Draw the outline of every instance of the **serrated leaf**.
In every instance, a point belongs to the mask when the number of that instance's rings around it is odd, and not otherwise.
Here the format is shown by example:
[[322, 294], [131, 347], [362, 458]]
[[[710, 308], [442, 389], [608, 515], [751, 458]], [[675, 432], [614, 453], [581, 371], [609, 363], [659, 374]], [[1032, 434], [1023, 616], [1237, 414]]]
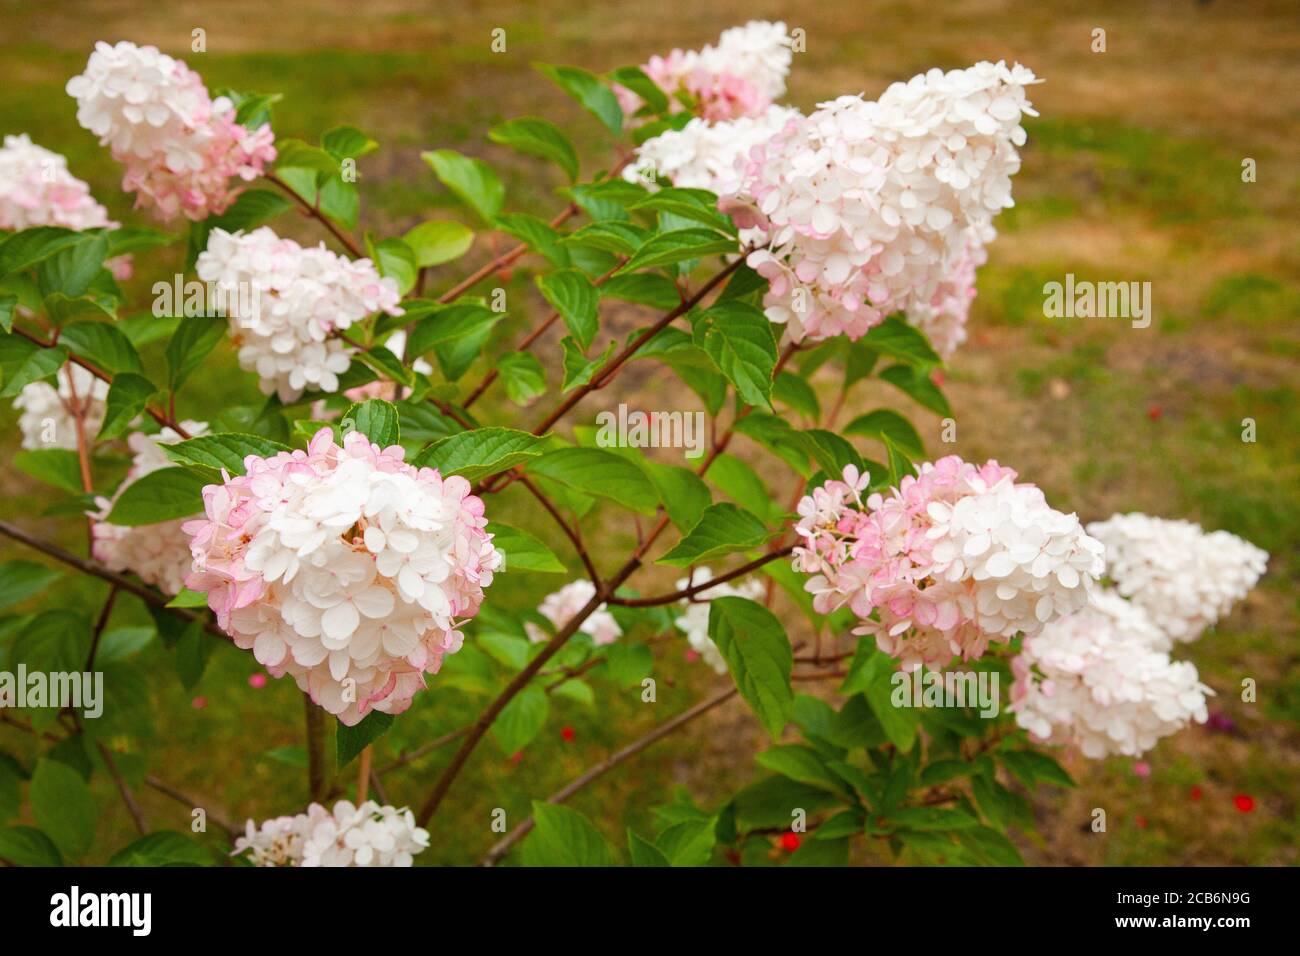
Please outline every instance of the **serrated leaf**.
[[580, 68], [542, 64], [536, 64], [537, 69], [551, 79], [589, 112], [598, 118], [610, 132], [617, 136], [621, 133], [623, 118], [622, 110], [614, 93], [593, 74]]
[[421, 452], [411, 463], [417, 467], [437, 468], [444, 478], [453, 475], [463, 475], [469, 481], [474, 482], [540, 456], [542, 439], [527, 432], [493, 426], [466, 431], [436, 442]]
[[651, 306], [657, 309], [668, 310], [677, 307], [682, 301], [680, 293], [675, 284], [665, 276], [652, 273], [637, 273], [614, 276], [604, 282], [600, 290], [602, 296]]
[[888, 409], [878, 409], [858, 417], [843, 428], [846, 434], [867, 436], [880, 440], [887, 437], [905, 454], [916, 459], [924, 458], [924, 447], [919, 435], [913, 425], [901, 415]]
[[122, 490], [106, 520], [110, 524], [126, 526], [146, 525], [195, 515], [203, 511], [202, 488], [207, 483], [206, 479], [183, 468], [168, 467], [151, 472], [133, 481]]
[[746, 404], [770, 408], [774, 371], [778, 356], [778, 345], [769, 320], [760, 310], [743, 302], [731, 301], [717, 304], [703, 313], [696, 324], [695, 339], [736, 389], [741, 398]]
[[538, 397], [545, 393], [547, 387], [545, 371], [536, 357], [531, 352], [510, 352], [497, 361], [496, 367], [503, 381], [509, 398], [517, 405], [526, 406]]
[[623, 67], [610, 72], [608, 77], [611, 82], [627, 88], [641, 98], [655, 114], [662, 114], [669, 109], [669, 100], [667, 95], [640, 67]]
[[346, 158], [357, 159], [378, 149], [379, 143], [355, 127], [345, 125], [329, 129], [322, 137], [322, 148], [340, 162]]
[[414, 227], [403, 236], [403, 240], [414, 253], [416, 264], [422, 268], [438, 265], [458, 259], [468, 251], [473, 243], [474, 233], [468, 226], [453, 220], [436, 220], [422, 223]]
[[655, 563], [681, 567], [707, 562], [724, 555], [757, 548], [771, 536], [763, 522], [747, 510], [728, 503], [717, 503], [709, 506], [703, 513], [698, 522], [682, 540]]
[[903, 391], [924, 407], [946, 417], [952, 417], [951, 407], [942, 392], [933, 382], [925, 370], [902, 365], [894, 365], [881, 372], [878, 377]]
[[123, 434], [134, 420], [143, 412], [150, 398], [157, 390], [153, 383], [143, 376], [130, 373], [120, 373], [114, 377], [109, 389], [104, 418], [98, 436], [99, 440], [107, 440]]
[[202, 316], [182, 317], [166, 349], [166, 356], [168, 367], [168, 388], [175, 391], [192, 374], [226, 333], [227, 324], [224, 319]]
[[415, 252], [404, 240], [397, 238], [387, 238], [373, 246], [373, 258], [382, 276], [393, 278], [397, 285], [400, 294], [404, 295], [414, 287], [418, 272], [418, 266]]
[[548, 121], [533, 117], [520, 117], [492, 127], [488, 134], [490, 140], [528, 154], [551, 160], [562, 168], [571, 182], [577, 180], [579, 167], [578, 157], [572, 145], [560, 130]]
[[711, 495], [703, 480], [688, 468], [667, 465], [647, 460], [644, 464], [645, 471], [657, 488], [660, 498], [671, 521], [679, 530], [686, 532], [697, 525], [705, 511], [711, 504]]
[[561, 387], [562, 393], [588, 384], [599, 370], [608, 362], [616, 347], [616, 342], [610, 342], [605, 352], [593, 359], [588, 359], [580, 345], [571, 336], [565, 336], [561, 342], [563, 356], [562, 360], [564, 375]]
[[563, 448], [545, 454], [529, 463], [527, 467], [528, 474], [547, 478], [581, 493], [604, 498], [619, 505], [644, 514], [653, 514], [659, 503], [659, 497], [655, 487], [636, 464], [623, 456], [597, 448]]
[[667, 867], [671, 865], [662, 852], [654, 845], [629, 828], [628, 835], [629, 854], [633, 867]]
[[576, 269], [567, 269], [537, 277], [536, 283], [545, 298], [560, 315], [566, 326], [584, 351], [589, 348], [598, 330], [599, 294], [588, 278]]
[[650, 194], [628, 208], [632, 210], [662, 212], [670, 213], [678, 218], [702, 223], [724, 233], [735, 234], [736, 227], [730, 218], [720, 212], [717, 207], [718, 195], [703, 189], [666, 187]]
[[742, 696], [751, 707], [774, 740], [778, 738], [788, 719], [793, 703], [790, 677], [793, 665], [793, 654], [789, 640], [779, 620], [767, 609], [749, 599], [727, 596], [710, 601], [708, 633], [722, 654]]
[[501, 210], [504, 200], [504, 187], [494, 171], [483, 161], [465, 156], [449, 148], [422, 153], [421, 157], [434, 171], [441, 182], [478, 215], [483, 222], [490, 225]]
[[159, 446], [167, 456], [176, 462], [227, 471], [232, 475], [242, 475], [246, 473], [245, 460], [248, 456], [267, 458], [284, 451], [289, 451], [288, 446], [261, 436], [236, 433], [217, 433], [195, 437], [173, 444], [163, 444]]
[[738, 251], [738, 245], [735, 239], [723, 236], [712, 230], [700, 228], [687, 228], [660, 233], [647, 240], [628, 261], [621, 266], [616, 274], [621, 275], [644, 269], [657, 268], [711, 255]]
[[336, 731], [336, 767], [341, 770], [364, 749], [385, 733], [390, 730], [396, 718], [392, 715], [372, 709], [361, 721], [351, 727], [339, 721]]
[[549, 548], [534, 536], [514, 527], [490, 521], [486, 530], [493, 536], [493, 545], [505, 555], [505, 562], [501, 570], [506, 572], [527, 571], [549, 573], [564, 573], [566, 568]]
[[890, 316], [869, 331], [860, 341], [863, 346], [913, 366], [931, 367], [941, 364], [941, 360], [922, 333], [898, 316]]
[[392, 403], [379, 399], [370, 399], [350, 407], [340, 421], [345, 432], [356, 431], [365, 435], [373, 443], [383, 448], [400, 444], [399, 416], [396, 408]]
[[0, 391], [0, 398], [15, 397], [25, 386], [54, 374], [62, 367], [68, 356], [67, 351], [59, 347], [42, 348], [24, 340], [18, 340], [14, 335], [13, 340], [21, 343], [22, 348], [12, 350], [17, 357], [11, 361], [7, 359], [4, 366], [4, 387]]
[[915, 741], [919, 719], [915, 708], [893, 706], [893, 675], [898, 672], [895, 659], [876, 650], [869, 641], [859, 639], [855, 654], [840, 690], [844, 695], [863, 694], [869, 707], [880, 723], [890, 741], [902, 752], [910, 751]]

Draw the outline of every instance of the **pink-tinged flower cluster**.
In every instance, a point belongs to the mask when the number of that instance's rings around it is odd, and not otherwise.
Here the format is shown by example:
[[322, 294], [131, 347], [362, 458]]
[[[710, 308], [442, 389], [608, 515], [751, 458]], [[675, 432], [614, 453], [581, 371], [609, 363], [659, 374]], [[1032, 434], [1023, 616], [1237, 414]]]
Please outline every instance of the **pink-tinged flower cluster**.
[[[684, 94], [696, 105], [697, 114], [711, 123], [756, 116], [764, 112], [783, 93], [792, 58], [791, 39], [783, 22], [751, 21], [743, 26], [731, 28], [722, 33], [716, 45], [707, 45], [698, 51], [673, 50], [667, 57], [654, 56], [641, 69], [668, 96], [671, 110], [678, 113], [684, 108], [677, 95]], [[644, 104], [638, 95], [617, 84], [615, 90], [625, 114], [630, 117]]]
[[1016, 473], [992, 460], [980, 467], [951, 456], [921, 466], [887, 493], [861, 497], [869, 478], [847, 465], [842, 481], [830, 480], [800, 501], [794, 568], [814, 576], [806, 585], [820, 614], [848, 606], [862, 623], [855, 633], [874, 635], [879, 649], [901, 660], [904, 669], [943, 667], [957, 654], [965, 659], [980, 658], [991, 640], [1005, 641], [1019, 633], [1034, 635], [1049, 621], [1082, 608], [1103, 568], [1101, 544], [1086, 535], [1076, 516], [1052, 510], [1037, 486], [1015, 483]]
[[1047, 625], [1040, 633], [1026, 640], [1023, 651], [1013, 661], [1012, 707], [1018, 724], [1040, 740], [1075, 745], [1087, 757], [1097, 759], [1116, 754], [1137, 757], [1193, 721], [1204, 723], [1207, 719], [1206, 696], [1214, 692], [1200, 681], [1194, 664], [1170, 660], [1167, 638], [1142, 608], [1109, 589], [1095, 592], [1090, 606]]
[[705, 189], [718, 194], [734, 192], [739, 186], [752, 148], [765, 142], [786, 125], [801, 118], [796, 109], [773, 105], [756, 115], [715, 123], [699, 117], [691, 119], [682, 130], [670, 130], [648, 140], [638, 147], [635, 157], [622, 174], [628, 181], [639, 182], [653, 190], [659, 177], [666, 179], [676, 187]]
[[308, 388], [329, 393], [339, 390], [338, 375], [347, 370], [355, 350], [334, 334], [379, 311], [402, 316], [398, 286], [392, 277], [381, 277], [369, 259], [350, 260], [327, 250], [324, 245], [304, 248], [290, 239], [279, 238], [268, 226], [245, 233], [213, 229], [195, 265], [198, 276], [217, 290], [216, 304], [227, 316], [241, 367], [257, 373], [263, 394], [276, 394], [284, 401], [296, 400]]
[[1115, 515], [1105, 521], [1091, 523], [1087, 528], [1106, 548], [1107, 576], [1114, 582], [1119, 593], [1144, 609], [1163, 634], [1167, 635], [1165, 644], [1193, 641], [1222, 617], [1253, 588], [1266, 569], [1269, 554], [1227, 531], [1206, 532], [1194, 522], [1158, 518], [1135, 512]]
[[81, 409], [85, 433], [89, 437], [97, 433], [104, 419], [109, 385], [81, 366], [69, 362], [56, 373], [57, 388], [44, 381], [33, 382], [23, 387], [12, 406], [20, 412], [18, 423], [22, 438], [21, 444], [24, 449], [61, 448], [75, 450], [77, 446], [77, 429], [74, 409]]
[[969, 284], [960, 260], [969, 255], [973, 235], [983, 241], [993, 215], [1012, 204], [1010, 178], [1019, 168], [1018, 146], [1026, 140], [1020, 116], [1033, 114], [1025, 88], [1037, 80], [1028, 68], [983, 62], [965, 70], [933, 71], [890, 86], [877, 102], [850, 95], [826, 103], [800, 123], [792, 124], [752, 150], [743, 185], [722, 203], [742, 227], [762, 229], [767, 245], [751, 254], [748, 262], [771, 283], [763, 303], [770, 319], [786, 325], [791, 340], [821, 340], [841, 333], [856, 340], [893, 312], [926, 313], [947, 298], [945, 282], [959, 292]]
[[159, 219], [168, 220], [180, 215], [195, 221], [223, 212], [239, 193], [238, 182], [255, 180], [275, 157], [274, 135], [268, 123], [251, 131], [238, 124], [234, 106], [226, 97], [211, 98], [198, 73], [152, 46], [141, 47], [125, 41], [112, 46], [98, 42], [83, 73], [67, 81], [66, 91], [78, 101], [77, 117], [80, 124], [111, 148], [114, 158], [126, 166], [122, 188], [137, 195], [137, 206], [153, 208]]
[[983, 228], [973, 227], [968, 231], [965, 250], [951, 265], [949, 271], [939, 283], [928, 300], [917, 299], [910, 303], [905, 314], [908, 323], [919, 329], [942, 358], [948, 359], [967, 338], [966, 326], [971, 306], [976, 295], [976, 270], [987, 261], [986, 245], [995, 236], [995, 231], [990, 225]]
[[[586, 579], [579, 579], [546, 596], [537, 611], [558, 629], [567, 624], [596, 594], [595, 584]], [[578, 632], [589, 635], [597, 646], [612, 644], [622, 633], [621, 628], [608, 610], [607, 605], [603, 603], [579, 625]], [[539, 625], [529, 622], [524, 625], [529, 638], [533, 643], [542, 643], [551, 637]]]
[[366, 801], [358, 807], [347, 800], [336, 802], [332, 811], [313, 802], [305, 813], [269, 819], [259, 825], [247, 820], [245, 835], [236, 838], [233, 856], [246, 852], [253, 865], [263, 867], [293, 866], [310, 867], [411, 867], [413, 858], [429, 846], [429, 832], [417, 826], [410, 809], [379, 805], [376, 801]]
[[[145, 475], [172, 463], [160, 446], [180, 441], [180, 435], [168, 427], [156, 435], [134, 432], [126, 439], [133, 453], [133, 463], [126, 476], [111, 498], [96, 498], [97, 511], [92, 514], [92, 556], [115, 572], [134, 572], [143, 581], [170, 595], [179, 594], [192, 567], [192, 558], [187, 537], [182, 531], [182, 525], [190, 519], [184, 518], [146, 525], [130, 527], [110, 524], [106, 520], [118, 498], [128, 486]], [[206, 422], [185, 421], [181, 425], [192, 438], [207, 432]]]
[[[116, 229], [120, 224], [109, 219], [107, 211], [91, 194], [89, 186], [69, 172], [66, 158], [33, 143], [26, 134], [5, 136], [0, 153], [0, 230], [17, 231], [40, 226], [57, 226], [77, 230], [100, 228]], [[130, 278], [132, 270], [131, 256], [123, 255], [104, 263], [118, 280]]]
[[485, 529], [484, 507], [463, 477], [442, 478], [437, 470], [406, 465], [400, 445], [382, 449], [359, 433], [348, 434], [341, 449], [327, 427], [316, 434], [307, 449], [245, 459], [246, 474], [204, 488], [205, 516], [183, 524], [191, 540], [193, 567], [185, 586], [205, 592], [222, 628], [276, 677], [290, 674], [311, 699], [351, 726], [372, 710], [401, 714], [444, 658], [462, 647], [461, 624], [476, 614], [501, 559]]

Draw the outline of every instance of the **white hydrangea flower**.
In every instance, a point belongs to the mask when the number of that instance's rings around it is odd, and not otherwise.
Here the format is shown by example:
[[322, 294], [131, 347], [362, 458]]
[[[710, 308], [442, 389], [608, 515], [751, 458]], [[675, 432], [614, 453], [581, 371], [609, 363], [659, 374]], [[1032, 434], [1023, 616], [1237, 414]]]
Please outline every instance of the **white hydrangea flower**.
[[935, 542], [930, 554], [936, 565], [943, 568], [939, 584], [970, 579], [974, 584], [967, 597], [973, 604], [972, 618], [983, 632], [1009, 638], [1018, 633], [1033, 634], [1054, 618], [1073, 613], [1087, 604], [1092, 582], [1103, 573], [1102, 545], [1085, 533], [1076, 515], [1053, 510], [1038, 487], [1003, 480], [983, 493], [962, 497], [953, 504], [932, 501], [926, 509], [933, 522], [926, 536]]
[[[117, 500], [127, 487], [148, 473], [173, 464], [160, 445], [178, 443], [182, 437], [170, 427], [155, 435], [136, 432], [128, 436], [128, 445], [134, 454], [131, 468], [111, 498], [96, 498], [97, 511], [92, 514], [92, 556], [114, 572], [134, 572], [143, 581], [170, 595], [178, 594], [184, 588], [184, 578], [191, 570], [192, 560], [187, 536], [180, 530], [187, 517], [141, 526], [121, 526], [105, 521]], [[191, 438], [207, 433], [206, 422], [185, 421], [180, 425]]]
[[716, 45], [707, 45], [700, 50], [698, 56], [698, 67], [711, 74], [732, 76], [743, 78], [768, 100], [774, 100], [785, 94], [787, 76], [792, 62], [792, 42], [784, 22], [750, 21], [743, 25], [727, 29], [722, 32]]
[[313, 802], [305, 813], [268, 820], [257, 827], [251, 819], [247, 822], [245, 835], [236, 839], [234, 854], [247, 852], [255, 866], [354, 867], [411, 867], [414, 857], [429, 847], [429, 832], [416, 826], [411, 810], [379, 805], [376, 801], [366, 801], [359, 807], [345, 800], [336, 803], [332, 812]]
[[890, 86], [877, 102], [850, 95], [820, 105], [815, 113], [753, 149], [744, 184], [723, 203], [741, 226], [764, 228], [770, 245], [751, 254], [748, 263], [771, 282], [764, 303], [770, 320], [787, 325], [792, 340], [823, 339], [840, 333], [856, 340], [894, 311], [924, 311], [969, 249], [972, 228], [981, 232], [999, 210], [1012, 205], [1010, 179], [1021, 165], [1016, 148], [1026, 142], [1020, 116], [1034, 114], [1024, 92], [1037, 79], [1025, 67], [983, 62], [965, 70], [933, 71]]
[[1096, 760], [1114, 753], [1136, 758], [1192, 721], [1203, 723], [1207, 720], [1206, 696], [1214, 692], [1200, 681], [1194, 664], [1172, 661], [1162, 646], [1164, 635], [1143, 609], [1108, 589], [1096, 592], [1092, 603], [1083, 610], [1053, 622], [1025, 642], [1024, 651], [1012, 662], [1016, 681], [1011, 692], [1017, 723], [1037, 738], [1077, 745], [1085, 756]]
[[1115, 515], [1105, 521], [1091, 523], [1087, 530], [1104, 544], [1108, 578], [1115, 582], [1118, 592], [1143, 608], [1163, 634], [1174, 641], [1189, 642], [1199, 637], [1205, 628], [1215, 623], [1252, 589], [1266, 569], [1269, 554], [1227, 531], [1206, 532], [1197, 524], [1184, 520], [1162, 519], [1135, 512]]
[[[700, 655], [703, 660], [719, 674], [727, 673], [727, 664], [720, 651], [708, 634], [709, 602], [718, 597], [740, 597], [758, 601], [764, 596], [765, 586], [761, 580], [751, 578], [735, 586], [730, 582], [723, 582], [680, 602], [682, 613], [674, 621], [675, 626], [684, 633], [691, 648]], [[678, 591], [708, 582], [714, 577], [708, 567], [695, 567], [693, 577], [678, 579], [676, 586]]]
[[76, 424], [71, 409], [75, 400], [84, 411], [84, 427], [87, 439], [93, 439], [103, 422], [109, 385], [82, 367], [70, 362], [57, 372], [58, 389], [43, 381], [33, 382], [23, 387], [12, 404], [20, 413], [18, 424], [22, 435], [22, 448], [27, 449], [59, 448], [76, 450], [77, 446]]
[[648, 140], [638, 147], [634, 160], [623, 170], [623, 177], [630, 182], [639, 182], [653, 190], [657, 188], [656, 177], [667, 178], [675, 187], [704, 189], [719, 194], [733, 192], [739, 187], [747, 156], [753, 147], [765, 142], [790, 122], [802, 117], [797, 109], [773, 105], [757, 116], [713, 123], [699, 117], [693, 119], [681, 130], [670, 130]]
[[219, 304], [224, 307], [242, 368], [258, 373], [263, 394], [277, 393], [284, 402], [298, 398], [308, 387], [326, 392], [338, 391], [338, 376], [349, 367], [354, 349], [333, 335], [378, 311], [401, 316], [400, 295], [394, 278], [380, 276], [369, 259], [348, 260], [327, 250], [324, 245], [308, 248], [278, 236], [267, 226], [246, 234], [214, 229], [195, 267], [200, 278], [220, 289]]
[[0, 229], [16, 231], [38, 226], [59, 226], [79, 230], [101, 227], [115, 228], [118, 224], [109, 219], [106, 209], [94, 199], [87, 184], [69, 172], [66, 158], [33, 143], [26, 134], [6, 135], [0, 153]]
[[[578, 579], [545, 597], [538, 608], [539, 612], [558, 629], [566, 624], [597, 594], [594, 584], [586, 579]], [[597, 646], [613, 643], [623, 632], [603, 602], [579, 627], [579, 632], [590, 635]], [[549, 640], [550, 636], [541, 627], [529, 622], [524, 625], [531, 642], [540, 643]]]

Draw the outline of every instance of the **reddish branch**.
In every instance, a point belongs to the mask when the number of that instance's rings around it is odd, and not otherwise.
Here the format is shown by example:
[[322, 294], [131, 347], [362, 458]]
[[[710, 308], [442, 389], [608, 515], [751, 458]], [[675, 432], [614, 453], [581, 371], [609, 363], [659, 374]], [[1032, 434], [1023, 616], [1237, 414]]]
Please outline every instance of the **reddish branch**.
[[281, 189], [296, 203], [305, 215], [318, 221], [333, 235], [336, 240], [344, 246], [353, 258], [365, 258], [365, 252], [354, 240], [340, 229], [331, 219], [324, 215], [318, 207], [308, 202], [289, 185], [273, 173], [267, 173], [264, 178], [269, 182]]

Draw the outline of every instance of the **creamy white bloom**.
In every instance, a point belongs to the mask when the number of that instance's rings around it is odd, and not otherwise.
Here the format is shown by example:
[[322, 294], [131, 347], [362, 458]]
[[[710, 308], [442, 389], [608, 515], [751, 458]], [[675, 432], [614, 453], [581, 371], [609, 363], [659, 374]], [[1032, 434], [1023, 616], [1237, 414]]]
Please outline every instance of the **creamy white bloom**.
[[[727, 673], [727, 664], [720, 651], [708, 634], [709, 602], [718, 597], [741, 597], [756, 601], [764, 595], [765, 587], [761, 580], [750, 578], [735, 586], [730, 582], [723, 582], [680, 602], [682, 612], [674, 621], [675, 626], [684, 633], [691, 648], [699, 654], [703, 660], [719, 674]], [[694, 569], [693, 577], [678, 579], [676, 586], [679, 591], [708, 582], [714, 577], [708, 567], [701, 566]]]
[[1267, 568], [1268, 553], [1226, 531], [1205, 532], [1198, 524], [1184, 520], [1162, 519], [1134, 512], [1091, 523], [1087, 530], [1105, 545], [1107, 574], [1121, 594], [1144, 609], [1166, 638], [1164, 647], [1172, 641], [1189, 642], [1199, 637], [1205, 628], [1215, 623], [1252, 589]]
[[1010, 178], [1021, 164], [1016, 148], [1026, 142], [1020, 116], [1034, 114], [1024, 92], [1037, 79], [1024, 67], [982, 62], [966, 70], [932, 71], [891, 87], [874, 103], [852, 95], [821, 104], [816, 112], [754, 148], [743, 186], [724, 201], [741, 226], [763, 227], [770, 245], [750, 255], [749, 263], [771, 282], [764, 306], [771, 320], [788, 325], [790, 337], [820, 339], [843, 333], [856, 340], [894, 311], [918, 311], [934, 305], [935, 296], [969, 250], [971, 230], [983, 231], [996, 213], [1012, 204]]
[[[568, 623], [596, 594], [595, 586], [588, 579], [577, 579], [545, 597], [537, 610], [558, 629]], [[579, 625], [579, 632], [589, 634], [597, 646], [613, 643], [623, 632], [612, 615], [607, 609], [607, 605], [603, 603]], [[524, 624], [529, 638], [535, 643], [547, 641], [551, 637], [540, 627], [530, 622]]]
[[774, 100], [785, 93], [787, 76], [792, 62], [792, 42], [784, 22], [750, 21], [743, 25], [727, 29], [722, 32], [716, 45], [707, 45], [699, 51], [697, 67], [711, 74], [738, 77], [750, 84], [766, 99]]
[[327, 250], [324, 246], [305, 248], [291, 240], [280, 238], [267, 226], [245, 234], [212, 229], [206, 250], [197, 258], [196, 271], [201, 279], [224, 290], [218, 301], [226, 310], [241, 366], [258, 374], [261, 391], [291, 402], [309, 388], [330, 392], [339, 390], [338, 376], [349, 367], [354, 350], [333, 334], [378, 311], [401, 316], [399, 291], [394, 279], [380, 276], [369, 259], [348, 260]]
[[344, 799], [336, 803], [332, 812], [318, 804], [311, 804], [306, 813], [270, 819], [257, 826], [251, 819], [247, 822], [245, 835], [236, 839], [234, 854], [247, 852], [255, 866], [350, 867], [411, 867], [413, 858], [429, 846], [429, 833], [416, 825], [410, 809], [379, 805], [376, 801], [366, 801], [359, 807]]
[[1214, 692], [1200, 681], [1194, 664], [1172, 661], [1161, 647], [1162, 633], [1141, 607], [1127, 601], [1111, 590], [1096, 591], [1090, 607], [1048, 624], [1039, 634], [1026, 640], [1023, 653], [1012, 662], [1016, 680], [1011, 694], [1018, 724], [1039, 739], [1074, 744], [1088, 757], [1096, 759], [1115, 754], [1137, 757], [1194, 720], [1201, 724], [1207, 719], [1206, 696]]
[[739, 187], [750, 150], [766, 141], [792, 121], [797, 121], [801, 115], [796, 109], [773, 105], [758, 115], [713, 123], [699, 117], [694, 118], [681, 130], [670, 130], [648, 140], [638, 147], [634, 160], [623, 170], [623, 178], [656, 189], [656, 177], [667, 178], [675, 187], [705, 189], [718, 194], [733, 192]]
[[37, 226], [59, 226], [79, 230], [100, 227], [116, 227], [117, 223], [111, 221], [105, 208], [94, 199], [87, 184], [69, 172], [66, 158], [33, 143], [26, 134], [5, 136], [0, 153], [0, 229], [15, 231]]
[[79, 406], [83, 411], [84, 430], [88, 439], [93, 439], [102, 424], [109, 385], [79, 365], [69, 362], [57, 373], [58, 389], [43, 381], [33, 382], [23, 387], [12, 404], [20, 413], [18, 425], [22, 435], [22, 447], [26, 449], [56, 448], [77, 449], [76, 425], [72, 409]]

